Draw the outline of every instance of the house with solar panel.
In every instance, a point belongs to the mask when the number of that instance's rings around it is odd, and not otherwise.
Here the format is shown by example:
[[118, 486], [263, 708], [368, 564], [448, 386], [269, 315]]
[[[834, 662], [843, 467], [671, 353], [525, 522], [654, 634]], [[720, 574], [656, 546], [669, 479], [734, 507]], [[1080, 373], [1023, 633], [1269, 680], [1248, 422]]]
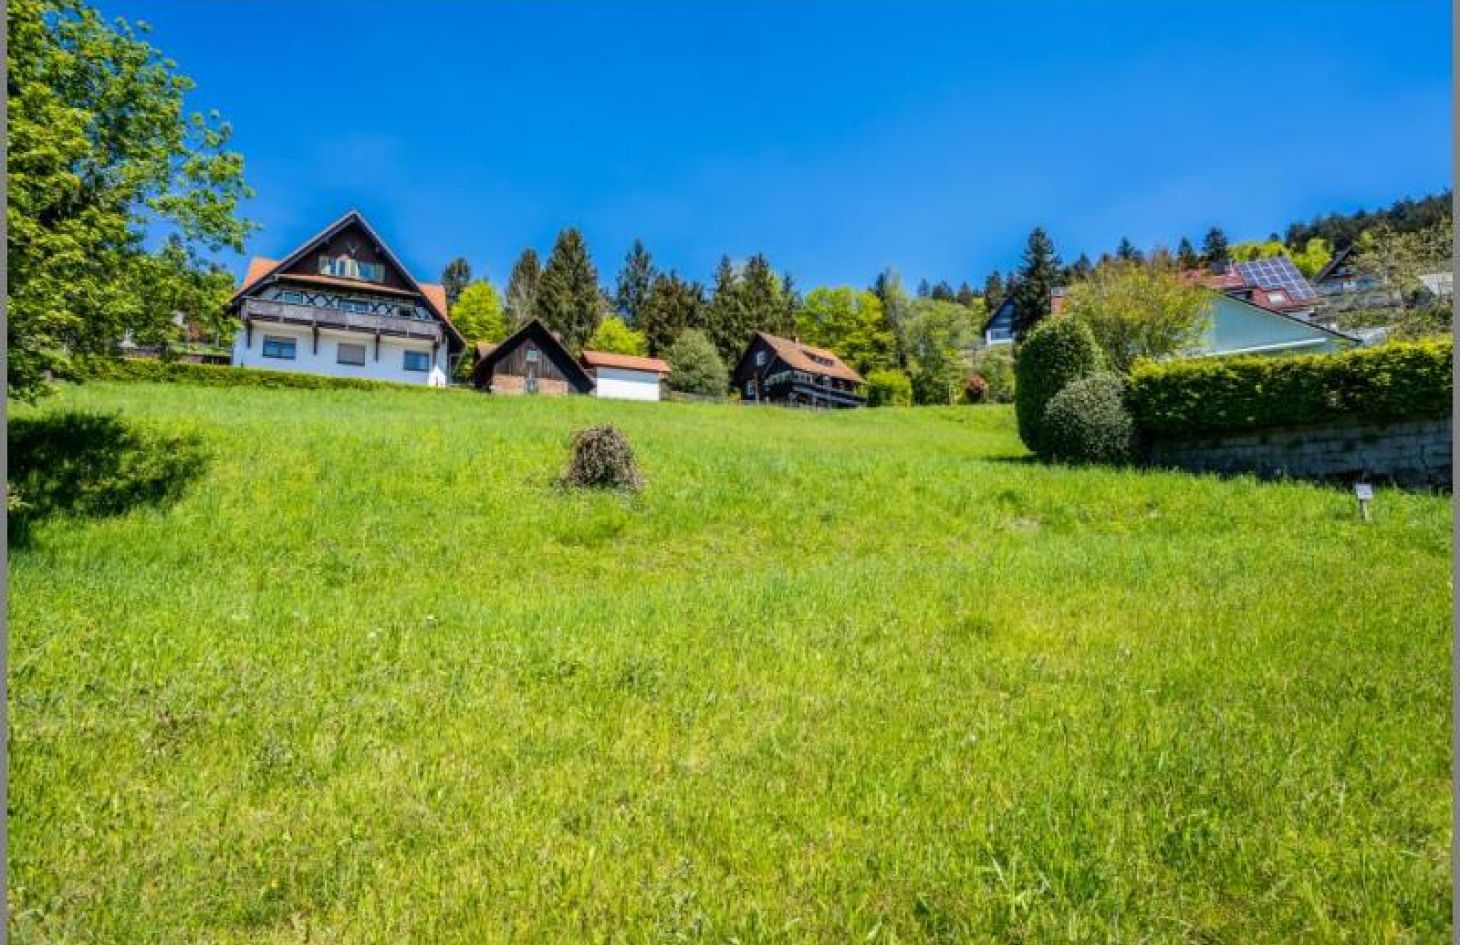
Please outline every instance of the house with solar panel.
[[1265, 308], [1305, 319], [1314, 317], [1320, 301], [1319, 293], [1287, 256], [1276, 256], [1232, 264], [1220, 272], [1193, 272], [1187, 274], [1188, 278], [1215, 290]]
[[418, 282], [357, 210], [350, 211], [282, 258], [252, 258], [243, 282], [230, 301], [230, 309], [243, 323], [235, 336], [231, 360], [235, 366], [446, 387], [456, 360], [465, 350], [465, 340], [449, 319], [443, 286]]

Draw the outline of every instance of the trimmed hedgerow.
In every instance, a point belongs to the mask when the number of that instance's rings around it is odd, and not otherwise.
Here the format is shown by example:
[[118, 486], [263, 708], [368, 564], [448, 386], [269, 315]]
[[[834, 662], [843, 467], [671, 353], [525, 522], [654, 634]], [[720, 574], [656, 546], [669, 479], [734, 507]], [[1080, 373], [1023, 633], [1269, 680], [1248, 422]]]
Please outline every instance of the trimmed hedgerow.
[[1449, 416], [1452, 409], [1452, 341], [1446, 340], [1398, 343], [1328, 355], [1212, 358], [1138, 364], [1133, 372], [1127, 398], [1140, 430], [1147, 434], [1180, 436], [1238, 431], [1348, 419], [1382, 422]]
[[1043, 436], [1046, 449], [1051, 458], [1070, 463], [1097, 463], [1116, 464], [1128, 462], [1134, 456], [1137, 440], [1135, 423], [1126, 405], [1124, 384], [1119, 376], [1108, 373], [1100, 373], [1072, 382], [1049, 400], [1043, 421]]
[[186, 384], [217, 387], [250, 387], [282, 389], [431, 390], [440, 390], [432, 387], [366, 379], [334, 377], [260, 369], [143, 359], [123, 359], [91, 358], [79, 363], [74, 380], [137, 381]]
[[1020, 345], [1015, 357], [1015, 408], [1019, 435], [1027, 447], [1036, 454], [1045, 455], [1047, 451], [1043, 442], [1042, 425], [1046, 408], [1050, 400], [1067, 385], [1100, 370], [1104, 360], [1091, 330], [1083, 323], [1067, 317], [1051, 317], [1040, 322]]

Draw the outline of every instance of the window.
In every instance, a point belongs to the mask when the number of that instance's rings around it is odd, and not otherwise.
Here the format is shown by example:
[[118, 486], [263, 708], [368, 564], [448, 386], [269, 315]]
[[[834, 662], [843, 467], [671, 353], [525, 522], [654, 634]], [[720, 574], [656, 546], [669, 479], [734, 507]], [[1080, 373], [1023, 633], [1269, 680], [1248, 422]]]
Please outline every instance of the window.
[[363, 366], [366, 361], [366, 348], [365, 344], [338, 343], [337, 348], [337, 363], [347, 365]]
[[304, 304], [304, 297], [303, 293], [298, 291], [287, 290], [281, 291], [276, 296], [278, 301], [291, 304]]
[[755, 396], [755, 388], [754, 381], [747, 381], [745, 385], [745, 396], [752, 398]]
[[537, 348], [530, 347], [525, 350], [525, 358], [527, 363], [538, 363], [540, 360], [540, 355], [541, 353]]
[[288, 337], [272, 336], [264, 335], [262, 355], [268, 358], [272, 358], [293, 360], [296, 356], [296, 339]]
[[382, 263], [361, 262], [345, 254], [334, 257], [322, 255], [318, 258], [320, 274], [378, 282], [384, 282], [384, 268]]
[[416, 318], [416, 311], [414, 307], [415, 306], [403, 305], [396, 308], [396, 313], [399, 317], [406, 318]]
[[767, 353], [763, 350], [756, 352], [754, 363], [756, 367], [761, 367], [765, 365], [767, 358]]
[[343, 310], [347, 312], [366, 314], [370, 312], [370, 306], [368, 302], [354, 299], [341, 299], [338, 306]]
[[425, 372], [429, 370], [430, 364], [430, 356], [427, 352], [419, 351], [405, 351], [404, 355], [403, 370], [415, 372]]

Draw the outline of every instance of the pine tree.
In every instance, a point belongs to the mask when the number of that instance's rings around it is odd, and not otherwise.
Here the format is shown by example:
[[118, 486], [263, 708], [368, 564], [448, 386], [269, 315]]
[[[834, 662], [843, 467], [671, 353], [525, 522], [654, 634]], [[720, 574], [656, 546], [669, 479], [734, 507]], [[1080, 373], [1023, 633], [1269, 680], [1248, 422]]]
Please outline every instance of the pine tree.
[[1142, 254], [1128, 238], [1122, 237], [1116, 251], [1116, 258], [1123, 262], [1141, 262], [1143, 258]]
[[922, 298], [926, 298], [930, 295], [931, 287], [927, 279], [924, 278], [919, 281], [916, 291], [917, 297]]
[[1036, 227], [1030, 234], [1013, 291], [1014, 307], [1014, 334], [1020, 340], [1040, 321], [1050, 314], [1050, 297], [1059, 275], [1061, 264], [1052, 242], [1043, 229]]
[[983, 289], [983, 297], [988, 311], [993, 312], [1004, 300], [1007, 290], [1001, 275], [996, 269], [985, 278]]
[[977, 295], [967, 281], [961, 282], [955, 297], [957, 302], [968, 307], [972, 307], [977, 299]]
[[472, 283], [472, 270], [468, 261], [462, 257], [458, 257], [447, 265], [442, 272], [441, 281], [447, 297], [448, 309], [455, 306], [462, 292], [468, 284]]
[[529, 247], [522, 252], [512, 269], [506, 289], [505, 306], [509, 330], [514, 330], [532, 317], [541, 276], [541, 270], [538, 256], [535, 250]]
[[785, 337], [794, 333], [798, 316], [803, 305], [803, 300], [790, 273], [785, 273], [782, 278], [780, 288], [780, 306], [777, 320], [772, 327], [766, 329], [771, 333]]
[[1086, 280], [1093, 274], [1094, 267], [1087, 255], [1083, 253], [1077, 258], [1075, 263], [1067, 269], [1066, 285]]
[[533, 312], [551, 330], [557, 333], [569, 351], [578, 352], [595, 329], [601, 314], [599, 289], [596, 272], [581, 234], [575, 227], [568, 227], [560, 233], [541, 276]]
[[639, 323], [634, 327], [645, 334], [651, 354], [659, 355], [668, 348], [684, 329], [700, 327], [702, 322], [701, 309], [704, 305], [703, 288], [697, 283], [684, 281], [675, 271], [666, 274], [661, 272], [655, 276], [648, 295], [640, 309]]
[[1216, 268], [1224, 268], [1230, 261], [1228, 240], [1224, 232], [1219, 227], [1213, 227], [1207, 233], [1203, 240], [1202, 247], [1202, 260], [1206, 265]]
[[617, 277], [615, 293], [615, 310], [631, 328], [635, 325], [641, 307], [649, 292], [656, 273], [651, 256], [640, 240], [636, 238]]
[[1182, 237], [1178, 245], [1176, 258], [1179, 268], [1184, 271], [1198, 268], [1201, 261], [1189, 239]]
[[732, 358], [727, 358], [727, 363], [733, 363], [739, 356], [755, 331], [760, 330], [775, 333], [783, 327], [785, 306], [782, 296], [782, 286], [764, 254], [756, 253], [747, 260], [741, 274], [742, 311], [746, 320], [740, 327], [736, 346]]
[[705, 334], [715, 346], [722, 360], [726, 361], [738, 354], [739, 338], [742, 328], [747, 321], [741, 290], [740, 276], [727, 255], [723, 254], [715, 272], [710, 298], [703, 311], [703, 326]]
[[941, 280], [933, 288], [930, 293], [931, 298], [938, 301], [955, 301], [955, 292], [949, 283], [945, 280]]

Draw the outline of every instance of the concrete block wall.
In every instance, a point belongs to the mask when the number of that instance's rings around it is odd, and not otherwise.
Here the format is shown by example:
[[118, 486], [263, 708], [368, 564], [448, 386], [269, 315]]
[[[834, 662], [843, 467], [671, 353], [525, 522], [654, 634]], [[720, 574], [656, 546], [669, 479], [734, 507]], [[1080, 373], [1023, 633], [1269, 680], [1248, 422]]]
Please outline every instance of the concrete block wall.
[[1198, 472], [1252, 473], [1265, 478], [1290, 478], [1321, 481], [1364, 481], [1424, 489], [1450, 489], [1452, 485], [1452, 418], [1404, 421], [1384, 424], [1347, 421], [1320, 425], [1269, 429], [1247, 433], [1187, 438], [1158, 438], [1146, 444], [1147, 465]]

